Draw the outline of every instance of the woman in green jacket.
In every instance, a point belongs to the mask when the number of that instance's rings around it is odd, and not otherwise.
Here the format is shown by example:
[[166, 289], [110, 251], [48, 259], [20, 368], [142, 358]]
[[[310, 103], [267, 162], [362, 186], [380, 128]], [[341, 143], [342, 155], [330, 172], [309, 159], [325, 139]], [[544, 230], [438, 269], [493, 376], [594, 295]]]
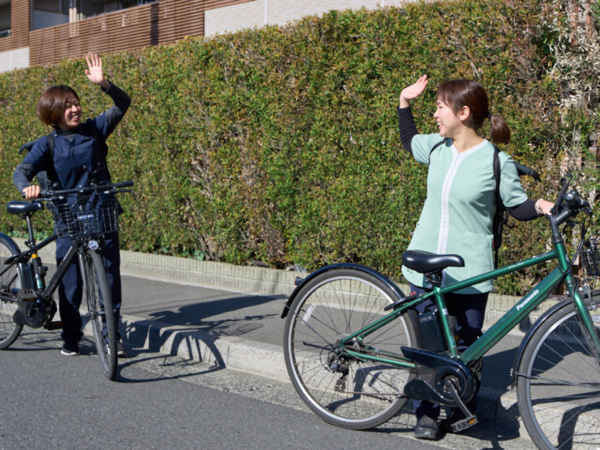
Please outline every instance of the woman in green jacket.
[[[502, 118], [490, 112], [487, 93], [481, 84], [470, 80], [455, 80], [442, 83], [437, 90], [437, 108], [433, 116], [437, 122], [439, 133], [428, 135], [418, 135], [409, 103], [422, 94], [429, 82], [425, 74], [416, 83], [402, 90], [398, 110], [400, 131], [403, 145], [418, 162], [429, 165], [426, 200], [408, 249], [425, 251], [438, 254], [457, 254], [463, 257], [466, 266], [459, 268], [450, 267], [443, 272], [443, 284], [451, 284], [493, 270], [492, 223], [496, 210], [495, 194], [496, 184], [493, 169], [494, 144], [507, 144], [510, 140], [510, 130]], [[481, 335], [487, 298], [493, 286], [492, 281], [487, 281], [445, 296], [449, 314], [457, 318], [458, 349], [464, 350]], [[514, 162], [509, 155], [499, 152], [501, 171], [499, 194], [508, 212], [518, 220], [530, 220], [550, 212], [553, 204], [542, 199], [535, 201], [529, 200], [521, 185]], [[414, 435], [421, 439], [437, 439], [440, 406], [426, 401], [415, 401], [415, 410], [418, 420]], [[410, 284], [411, 292], [423, 293], [429, 289], [423, 275], [404, 267], [401, 271]], [[463, 418], [461, 412], [456, 408], [441, 425], [447, 431], [451, 431], [451, 424]], [[479, 131], [487, 119], [491, 121], [490, 142], [479, 135]], [[419, 306], [419, 312], [423, 312], [434, 305], [431, 301]], [[476, 405], [476, 397], [468, 406], [473, 411]]]

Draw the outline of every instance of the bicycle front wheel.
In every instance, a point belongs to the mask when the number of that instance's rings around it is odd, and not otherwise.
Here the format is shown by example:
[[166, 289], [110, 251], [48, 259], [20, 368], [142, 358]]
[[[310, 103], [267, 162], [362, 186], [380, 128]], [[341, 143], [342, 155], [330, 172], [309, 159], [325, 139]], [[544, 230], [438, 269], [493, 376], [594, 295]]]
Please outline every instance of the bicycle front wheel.
[[117, 336], [113, 310], [112, 296], [107, 279], [105, 269], [101, 255], [95, 252], [91, 252], [83, 256], [85, 288], [84, 287], [90, 320], [92, 327], [97, 350], [103, 371], [106, 377], [112, 381], [116, 378], [118, 366], [117, 361]]
[[[414, 376], [411, 372], [386, 363], [351, 358], [341, 352], [336, 343], [386, 315], [382, 308], [398, 299], [395, 293], [384, 283], [372, 275], [353, 269], [337, 269], [326, 272], [310, 281], [303, 287], [292, 304], [285, 325], [284, 352], [287, 369], [295, 389], [306, 404], [325, 421], [336, 426], [352, 429], [366, 429], [375, 427], [387, 421], [397, 414], [408, 401], [403, 392], [405, 384]], [[351, 346], [356, 351], [386, 357], [386, 353], [399, 355], [401, 346], [418, 346], [411, 313], [403, 315], [367, 336], [362, 341], [356, 340]]]
[[[528, 433], [539, 449], [586, 449], [597, 450], [600, 446], [600, 367], [596, 358], [595, 351], [585, 336], [573, 303], [565, 302], [564, 306], [556, 310], [533, 335], [527, 345], [518, 369], [517, 390], [519, 410]], [[600, 309], [590, 310], [597, 332], [600, 323]]]
[[19, 325], [14, 322], [13, 316], [17, 308], [15, 293], [21, 288], [21, 283], [16, 264], [5, 268], [4, 261], [10, 257], [20, 253], [18, 246], [14, 241], [6, 236], [0, 236], [0, 269], [6, 270], [0, 277], [0, 349], [5, 349], [12, 345], [19, 336], [24, 325]]

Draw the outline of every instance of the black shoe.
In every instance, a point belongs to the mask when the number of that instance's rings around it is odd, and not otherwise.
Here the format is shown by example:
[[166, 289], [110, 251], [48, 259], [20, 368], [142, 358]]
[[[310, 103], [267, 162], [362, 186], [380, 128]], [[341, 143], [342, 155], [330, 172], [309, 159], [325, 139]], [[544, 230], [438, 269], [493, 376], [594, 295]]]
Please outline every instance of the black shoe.
[[437, 421], [427, 416], [424, 416], [419, 419], [415, 428], [415, 436], [417, 439], [434, 440], [438, 440], [438, 428]]
[[442, 420], [440, 426], [445, 432], [450, 433], [456, 433], [452, 427], [453, 424], [461, 420], [465, 419], [464, 414], [460, 410], [456, 409], [457, 410], [452, 410], [446, 419]]
[[70, 343], [64, 342], [61, 350], [61, 354], [65, 356], [75, 356], [80, 354], [79, 347], [77, 343]]
[[117, 344], [117, 356], [120, 357], [125, 357], [127, 356], [127, 352], [126, 349], [122, 343], [123, 342], [118, 341]]

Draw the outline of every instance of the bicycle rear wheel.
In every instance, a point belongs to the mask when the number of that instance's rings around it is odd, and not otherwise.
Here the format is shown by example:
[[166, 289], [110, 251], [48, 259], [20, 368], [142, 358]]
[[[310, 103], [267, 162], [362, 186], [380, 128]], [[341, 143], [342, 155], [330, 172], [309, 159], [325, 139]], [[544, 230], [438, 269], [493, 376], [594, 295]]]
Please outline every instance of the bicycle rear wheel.
[[97, 252], [91, 252], [81, 258], [85, 268], [83, 272], [85, 285], [84, 289], [91, 323], [97, 350], [103, 371], [106, 377], [111, 380], [116, 379], [118, 366], [117, 361], [117, 342], [116, 325], [114, 319], [112, 296], [109, 286], [102, 258]]
[[[527, 345], [518, 369], [517, 390], [519, 410], [528, 433], [539, 449], [586, 449], [597, 450], [600, 446], [600, 367], [580, 325], [573, 302], [569, 301], [555, 311], [533, 335]], [[598, 334], [600, 323], [600, 309], [590, 310]]]
[[[387, 421], [399, 412], [408, 400], [403, 391], [405, 385], [414, 375], [410, 372], [390, 364], [360, 360], [335, 353], [339, 339], [350, 335], [387, 314], [382, 308], [398, 299], [395, 293], [377, 278], [361, 271], [349, 269], [336, 269], [325, 273], [306, 283], [292, 304], [286, 320], [284, 339], [284, 352], [287, 369], [295, 389], [306, 404], [325, 421], [336, 426], [353, 429], [369, 429]], [[366, 337], [362, 342], [353, 342], [353, 348], [362, 352], [367, 352], [366, 346], [378, 349], [381, 357], [387, 356], [382, 352], [401, 354], [400, 346], [418, 346], [411, 314], [405, 314]]]
[[6, 268], [3, 262], [10, 257], [20, 253], [18, 246], [13, 240], [6, 236], [0, 236], [0, 270], [8, 269], [0, 277], [0, 349], [5, 349], [12, 345], [19, 336], [24, 325], [19, 325], [14, 322], [13, 317], [17, 307], [15, 292], [21, 288], [21, 283], [16, 264]]

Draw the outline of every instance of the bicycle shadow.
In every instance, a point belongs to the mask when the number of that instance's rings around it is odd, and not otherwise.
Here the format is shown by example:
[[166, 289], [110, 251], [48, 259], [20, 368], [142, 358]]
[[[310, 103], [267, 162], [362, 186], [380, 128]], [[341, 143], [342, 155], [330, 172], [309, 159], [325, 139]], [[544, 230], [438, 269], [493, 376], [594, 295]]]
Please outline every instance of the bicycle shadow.
[[[279, 316], [278, 311], [283, 308], [283, 301], [287, 298], [283, 296], [235, 296], [230, 295], [207, 301], [191, 298], [178, 299], [167, 304], [173, 309], [160, 309], [154, 308], [147, 316], [151, 320], [174, 326], [185, 326], [191, 329], [224, 336], [241, 336], [264, 327], [264, 321]], [[138, 308], [126, 312], [135, 315], [146, 312]], [[275, 307], [274, 302], [282, 303]], [[242, 310], [247, 310], [245, 315]]]
[[[216, 364], [206, 367], [206, 365], [198, 361], [178, 359], [178, 361], [169, 363], [165, 361], [170, 357], [163, 354], [157, 355], [149, 350], [138, 350], [132, 354], [126, 359], [119, 359], [119, 369], [117, 377], [115, 381], [125, 384], [129, 384], [152, 383], [161, 381], [178, 380], [184, 380], [221, 371], [227, 367]], [[148, 377], [148, 372], [145, 377], [133, 377], [130, 375], [123, 375], [124, 370], [138, 366], [144, 367], [147, 363], [153, 363], [159, 366], [161, 374], [157, 375], [153, 370]], [[138, 358], [139, 355], [145, 353], [151, 354], [155, 355], [145, 358]], [[189, 371], [190, 366], [198, 367], [199, 370]], [[178, 370], [183, 364], [188, 370], [184, 371]], [[168, 375], [163, 372], [171, 372]]]

